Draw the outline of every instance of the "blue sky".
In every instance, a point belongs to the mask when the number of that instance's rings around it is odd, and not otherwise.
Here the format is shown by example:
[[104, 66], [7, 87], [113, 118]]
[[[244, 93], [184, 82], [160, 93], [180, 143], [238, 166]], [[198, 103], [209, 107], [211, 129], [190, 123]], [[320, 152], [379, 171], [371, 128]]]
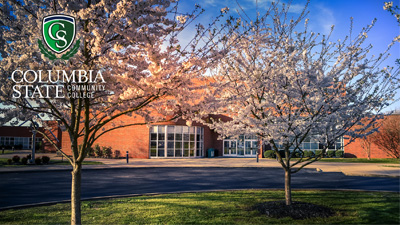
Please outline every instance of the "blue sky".
[[[314, 32], [328, 35], [331, 25], [335, 25], [335, 29], [332, 35], [332, 40], [343, 39], [350, 31], [350, 17], [353, 17], [353, 35], [355, 36], [360, 32], [362, 28], [370, 24], [375, 17], [377, 20], [376, 24], [368, 34], [367, 43], [370, 43], [374, 46], [370, 53], [376, 55], [384, 51], [391, 42], [395, 36], [400, 35], [400, 27], [395, 17], [388, 12], [383, 10], [384, 0], [311, 0], [308, 8], [309, 14], [308, 14], [310, 29]], [[211, 18], [219, 14], [220, 9], [226, 6], [230, 8], [230, 13], [235, 16], [237, 15], [236, 10], [238, 7], [235, 0], [182, 0], [180, 3], [180, 11], [187, 12], [194, 7], [195, 2], [200, 5], [207, 11], [196, 21], [205, 24], [211, 21]], [[258, 5], [255, 0], [238, 0], [239, 3], [249, 16], [255, 16], [257, 8], [261, 12], [267, 8], [272, 0], [258, 0]], [[395, 66], [394, 61], [400, 57], [400, 44], [396, 43], [390, 51], [391, 55], [383, 65]], [[290, 11], [294, 17], [300, 13], [307, 1], [305, 0], [293, 0]], [[400, 109], [400, 101], [389, 107], [389, 110]], [[400, 93], [398, 93], [396, 98], [400, 98]], [[284, 0], [283, 2], [288, 3]]]

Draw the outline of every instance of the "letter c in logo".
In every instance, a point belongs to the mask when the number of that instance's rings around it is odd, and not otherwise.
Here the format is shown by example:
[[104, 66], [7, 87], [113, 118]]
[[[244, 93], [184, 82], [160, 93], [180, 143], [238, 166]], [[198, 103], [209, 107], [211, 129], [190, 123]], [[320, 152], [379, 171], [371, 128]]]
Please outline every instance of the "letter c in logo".
[[[54, 44], [59, 48], [64, 48], [67, 44], [67, 42], [65, 38], [66, 34], [66, 31], [62, 30], [58, 30], [55, 34], [56, 37], [54, 37], [52, 33], [52, 29], [54, 25], [59, 25], [63, 28], [64, 28], [64, 24], [57, 22], [51, 24], [48, 30], [49, 37], [53, 40], [59, 41], [63, 41], [64, 43], [64, 45], [59, 45], [58, 43]], [[60, 33], [63, 33], [64, 35], [65, 36], [60, 36]]]

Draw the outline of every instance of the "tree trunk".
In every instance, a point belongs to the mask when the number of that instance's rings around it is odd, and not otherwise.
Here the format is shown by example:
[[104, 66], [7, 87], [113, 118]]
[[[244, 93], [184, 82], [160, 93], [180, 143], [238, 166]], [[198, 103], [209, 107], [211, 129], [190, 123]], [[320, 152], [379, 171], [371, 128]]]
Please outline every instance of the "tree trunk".
[[292, 204], [291, 191], [291, 173], [290, 169], [286, 170], [285, 171], [285, 195], [286, 205], [290, 205]]
[[76, 225], [81, 224], [81, 164], [75, 163], [74, 167], [73, 165], [72, 177], [71, 198], [71, 225]]

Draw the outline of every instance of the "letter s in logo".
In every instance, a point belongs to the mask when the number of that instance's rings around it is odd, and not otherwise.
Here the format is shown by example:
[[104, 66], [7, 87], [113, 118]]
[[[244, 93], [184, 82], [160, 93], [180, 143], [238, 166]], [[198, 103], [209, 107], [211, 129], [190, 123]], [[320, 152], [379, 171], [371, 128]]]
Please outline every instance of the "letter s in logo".
[[[60, 25], [63, 29], [65, 25], [59, 22], [56, 22], [51, 24], [48, 30], [48, 34], [51, 39], [57, 41], [61, 41], [65, 44], [61, 45], [59, 45], [58, 42], [55, 43], [56, 47], [60, 48], [64, 48], [67, 44], [67, 42], [65, 38], [66, 34], [66, 31], [64, 30], [58, 30], [55, 34], [56, 37], [53, 36], [52, 31], [54, 25]], [[65, 34], [62, 36], [60, 36], [60, 32], [61, 33]]]

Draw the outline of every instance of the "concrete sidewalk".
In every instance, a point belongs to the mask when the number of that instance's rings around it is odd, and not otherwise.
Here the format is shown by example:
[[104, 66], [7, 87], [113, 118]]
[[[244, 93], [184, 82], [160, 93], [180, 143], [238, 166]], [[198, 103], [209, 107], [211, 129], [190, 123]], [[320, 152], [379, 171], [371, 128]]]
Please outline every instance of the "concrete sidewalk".
[[[202, 158], [168, 159], [129, 159], [129, 164], [126, 163], [126, 159], [112, 159], [88, 158], [84, 161], [95, 161], [102, 162], [104, 165], [84, 165], [83, 170], [92, 169], [102, 169], [125, 168], [140, 168], [163, 167], [260, 167], [281, 168], [280, 164], [275, 159], [268, 159], [260, 158], [258, 164], [255, 158]], [[365, 176], [388, 177], [400, 178], [400, 168], [398, 164], [364, 163], [349, 163], [327, 162], [316, 162], [304, 167], [307, 168], [312, 168], [322, 172], [341, 172], [346, 175], [353, 176]], [[71, 170], [72, 167], [68, 165], [47, 165], [43, 166], [24, 166], [0, 167], [0, 172], [17, 172], [40, 171], [65, 170]], [[37, 154], [37, 156], [46, 155], [53, 159], [62, 159], [55, 154]], [[8, 159], [15, 154], [7, 154]], [[4, 159], [6, 155], [0, 155]], [[20, 154], [26, 154], [24, 152]]]

